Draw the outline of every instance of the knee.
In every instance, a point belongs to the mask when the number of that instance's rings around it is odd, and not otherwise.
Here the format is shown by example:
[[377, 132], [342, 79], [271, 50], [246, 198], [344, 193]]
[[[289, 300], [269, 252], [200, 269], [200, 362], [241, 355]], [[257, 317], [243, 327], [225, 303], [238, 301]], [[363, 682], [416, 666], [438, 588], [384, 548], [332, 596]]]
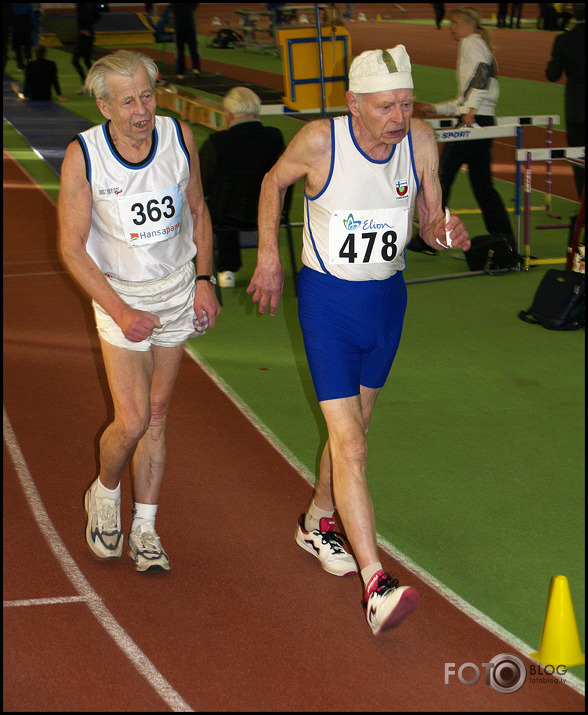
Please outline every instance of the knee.
[[137, 444], [147, 431], [150, 423], [150, 416], [138, 413], [129, 413], [118, 417], [119, 429], [121, 433], [121, 438], [125, 446], [129, 448]]
[[156, 399], [151, 401], [151, 413], [149, 426], [153, 428], [164, 428], [166, 423], [169, 406], [169, 402]]
[[363, 465], [367, 460], [367, 442], [363, 433], [358, 434], [344, 439], [339, 446], [338, 453], [339, 457], [347, 466], [358, 465]]

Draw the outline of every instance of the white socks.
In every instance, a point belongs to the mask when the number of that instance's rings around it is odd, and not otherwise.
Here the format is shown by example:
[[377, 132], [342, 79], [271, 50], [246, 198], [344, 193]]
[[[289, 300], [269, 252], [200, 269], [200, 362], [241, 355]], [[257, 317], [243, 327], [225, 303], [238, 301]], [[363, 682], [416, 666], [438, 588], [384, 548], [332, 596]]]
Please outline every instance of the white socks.
[[153, 529], [154, 527], [158, 506], [156, 505], [146, 504], [135, 502], [133, 512], [133, 519], [130, 530], [132, 532], [136, 530], [140, 526], [144, 524], [149, 524]]
[[314, 500], [312, 500], [310, 505], [305, 514], [305, 528], [309, 532], [319, 528], [321, 518], [332, 518], [334, 514], [334, 511], [326, 511], [319, 508], [315, 505]]
[[[133, 518], [130, 531], [134, 531], [143, 524], [149, 524], [154, 528], [158, 505], [146, 504], [135, 502], [133, 512]], [[120, 482], [114, 490], [106, 488], [98, 477], [97, 482], [96, 493], [98, 497], [105, 498], [112, 500], [119, 499], [121, 495], [121, 489]]]
[[100, 497], [105, 498], [112, 500], [116, 499], [120, 497], [121, 491], [120, 482], [114, 490], [106, 488], [102, 483], [99, 476], [97, 482], [96, 494]]
[[372, 578], [378, 571], [383, 570], [382, 564], [379, 562], [375, 562], [361, 569], [361, 575], [365, 588], [368, 584]]

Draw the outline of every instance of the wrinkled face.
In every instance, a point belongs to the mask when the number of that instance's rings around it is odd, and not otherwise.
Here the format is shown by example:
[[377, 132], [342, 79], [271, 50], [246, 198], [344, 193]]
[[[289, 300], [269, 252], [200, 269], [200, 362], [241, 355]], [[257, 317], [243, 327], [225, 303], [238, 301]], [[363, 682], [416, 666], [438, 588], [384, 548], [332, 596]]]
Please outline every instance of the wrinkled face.
[[155, 95], [145, 68], [140, 66], [132, 76], [127, 76], [111, 73], [108, 78], [112, 94], [112, 98], [107, 102], [103, 100], [97, 100], [97, 105], [104, 116], [112, 122], [116, 135], [120, 138], [125, 138], [134, 143], [140, 142], [150, 137], [155, 125], [155, 116], [156, 106]]
[[414, 99], [413, 90], [407, 88], [354, 96], [349, 106], [352, 114], [360, 118], [365, 128], [372, 138], [378, 142], [391, 146], [400, 143], [408, 133], [411, 117], [413, 113], [413, 105]]
[[464, 17], [459, 15], [456, 15], [451, 18], [451, 23], [450, 32], [453, 38], [458, 41], [470, 35], [475, 32], [475, 24], [473, 21], [469, 20]]

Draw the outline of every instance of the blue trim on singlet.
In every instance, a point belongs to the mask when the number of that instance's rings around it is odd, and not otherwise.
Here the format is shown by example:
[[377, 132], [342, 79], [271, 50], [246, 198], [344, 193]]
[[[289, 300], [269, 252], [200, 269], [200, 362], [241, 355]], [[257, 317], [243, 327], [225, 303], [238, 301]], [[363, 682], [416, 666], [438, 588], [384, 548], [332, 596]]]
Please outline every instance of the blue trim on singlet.
[[76, 138], [82, 150], [85, 164], [85, 171], [87, 180], [91, 185], [91, 164], [88, 150], [85, 139], [83, 138], [82, 134], [78, 134]]
[[352, 124], [352, 115], [349, 115], [348, 120], [349, 130], [351, 138], [358, 152], [367, 160], [372, 163], [377, 164], [385, 164], [389, 162], [394, 155], [397, 145], [393, 145], [392, 150], [388, 158], [381, 160], [377, 160], [372, 158], [363, 151], [358, 144], [354, 135]]
[[152, 134], [152, 143], [150, 151], [146, 158], [142, 161], [137, 163], [132, 163], [127, 161], [120, 155], [111, 139], [108, 128], [109, 120], [102, 125], [102, 130], [105, 141], [115, 159], [127, 169], [136, 170], [144, 169], [146, 167], [153, 161], [156, 155], [159, 140], [158, 137], [157, 127], [154, 127]]
[[416, 194], [418, 195], [420, 188], [420, 186], [415, 163], [413, 147], [412, 136], [410, 127], [408, 133], [408, 138], [410, 150], [411, 161], [413, 172], [414, 177], [416, 184]]
[[174, 124], [179, 144], [181, 148], [186, 156], [189, 170], [191, 169], [190, 160], [190, 155], [185, 142], [181, 129], [180, 125], [178, 120], [174, 118], [171, 118]]
[[333, 174], [334, 169], [335, 157], [335, 131], [334, 118], [329, 119], [330, 124], [331, 142], [331, 152], [330, 167], [328, 176], [324, 186], [317, 194], [313, 196], [309, 196], [305, 191], [304, 195], [306, 199], [313, 201], [317, 199], [325, 192], [329, 185]]
[[326, 268], [322, 259], [317, 249], [310, 225], [309, 207], [309, 203], [310, 199], [305, 194], [305, 202], [307, 222], [309, 236], [317, 259], [321, 268], [324, 273], [331, 274]]

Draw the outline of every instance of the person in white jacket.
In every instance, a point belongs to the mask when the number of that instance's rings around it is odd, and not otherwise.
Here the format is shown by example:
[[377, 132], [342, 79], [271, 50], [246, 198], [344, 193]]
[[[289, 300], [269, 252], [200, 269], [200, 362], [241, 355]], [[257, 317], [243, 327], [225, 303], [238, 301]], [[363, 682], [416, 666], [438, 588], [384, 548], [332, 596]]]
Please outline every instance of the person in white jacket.
[[[474, 7], [459, 7], [450, 12], [452, 38], [459, 42], [457, 65], [459, 93], [455, 99], [435, 104], [421, 104], [419, 110], [423, 117], [448, 116], [459, 117], [461, 126], [490, 126], [496, 124], [496, 106], [499, 95], [499, 85], [497, 77], [497, 64], [492, 52], [492, 44], [489, 31], [482, 27], [480, 12]], [[457, 173], [462, 165], [468, 165], [470, 183], [481, 210], [486, 228], [490, 234], [502, 234], [516, 251], [515, 240], [510, 221], [501, 197], [493, 185], [491, 170], [491, 139], [450, 142], [443, 147], [440, 163], [440, 179], [442, 190], [442, 202], [444, 207], [448, 205], [451, 187]]]

